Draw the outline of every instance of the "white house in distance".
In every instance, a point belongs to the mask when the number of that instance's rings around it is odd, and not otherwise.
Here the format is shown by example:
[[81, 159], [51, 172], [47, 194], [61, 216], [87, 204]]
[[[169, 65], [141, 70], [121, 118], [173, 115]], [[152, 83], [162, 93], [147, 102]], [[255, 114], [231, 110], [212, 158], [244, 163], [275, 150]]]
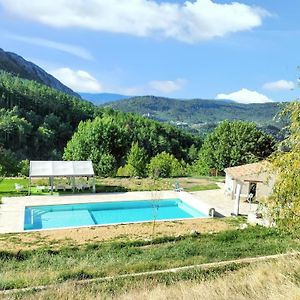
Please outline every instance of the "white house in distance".
[[275, 174], [271, 171], [271, 167], [269, 163], [265, 161], [261, 162], [232, 167], [225, 169], [226, 176], [225, 183], [225, 195], [231, 199], [235, 199], [236, 200], [234, 212], [237, 216], [239, 209], [239, 203], [240, 199], [244, 200], [255, 197], [258, 200], [270, 196], [272, 192], [275, 181]]

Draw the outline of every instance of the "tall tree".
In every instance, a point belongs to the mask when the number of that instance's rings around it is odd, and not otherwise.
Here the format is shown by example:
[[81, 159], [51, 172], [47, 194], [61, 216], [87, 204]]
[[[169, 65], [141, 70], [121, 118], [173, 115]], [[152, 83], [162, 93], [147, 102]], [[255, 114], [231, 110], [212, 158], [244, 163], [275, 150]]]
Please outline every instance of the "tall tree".
[[300, 232], [300, 102], [293, 102], [283, 111], [284, 115], [290, 115], [290, 124], [289, 128], [290, 134], [288, 138], [282, 142], [277, 152], [274, 156], [273, 165], [274, 163], [274, 170], [277, 175], [277, 180], [275, 184], [273, 194], [267, 202], [270, 211], [277, 225], [289, 231]]
[[131, 146], [131, 148], [128, 154], [127, 160], [126, 169], [128, 172], [129, 176], [135, 177], [136, 176], [143, 177], [147, 174], [146, 169], [147, 157], [146, 152], [143, 147], [139, 147], [138, 142], [133, 142]]
[[214, 132], [207, 136], [199, 153], [199, 157], [196, 163], [195, 168], [198, 173], [208, 175], [211, 169], [216, 169], [217, 171], [222, 173], [226, 167], [241, 165], [243, 164], [256, 162], [269, 156], [273, 152], [275, 143], [274, 138], [270, 135], [265, 134], [263, 131], [257, 129], [256, 124], [251, 122], [235, 121], [223, 121], [214, 131]]

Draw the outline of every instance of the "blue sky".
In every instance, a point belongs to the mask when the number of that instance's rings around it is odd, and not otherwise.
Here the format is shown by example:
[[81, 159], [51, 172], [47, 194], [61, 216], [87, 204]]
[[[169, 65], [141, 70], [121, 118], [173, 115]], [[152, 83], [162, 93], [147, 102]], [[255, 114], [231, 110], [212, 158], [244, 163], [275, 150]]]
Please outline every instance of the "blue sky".
[[138, 0], [42, 0], [0, 0], [0, 19], [1, 49], [14, 52], [39, 65], [77, 92], [110, 92], [134, 95], [150, 94], [180, 98], [232, 99], [243, 103], [252, 102], [289, 101], [298, 97], [297, 85], [300, 41], [300, 0], [271, 0], [257, 1], [253, 0], [219, 1], [204, 0], [188, 1], [162, 0], [158, 1]]

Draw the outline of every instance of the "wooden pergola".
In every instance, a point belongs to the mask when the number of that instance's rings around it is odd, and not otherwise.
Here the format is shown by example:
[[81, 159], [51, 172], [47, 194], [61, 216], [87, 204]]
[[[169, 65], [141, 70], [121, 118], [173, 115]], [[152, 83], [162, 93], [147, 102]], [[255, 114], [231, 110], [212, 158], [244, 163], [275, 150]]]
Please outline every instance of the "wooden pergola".
[[48, 177], [49, 179], [51, 194], [53, 194], [54, 184], [54, 177], [67, 177], [71, 178], [73, 192], [75, 189], [75, 177], [93, 177], [93, 192], [95, 193], [96, 189], [95, 188], [95, 176], [92, 163], [91, 161], [30, 161], [29, 182], [29, 195], [31, 192], [31, 188], [32, 178], [37, 178]]

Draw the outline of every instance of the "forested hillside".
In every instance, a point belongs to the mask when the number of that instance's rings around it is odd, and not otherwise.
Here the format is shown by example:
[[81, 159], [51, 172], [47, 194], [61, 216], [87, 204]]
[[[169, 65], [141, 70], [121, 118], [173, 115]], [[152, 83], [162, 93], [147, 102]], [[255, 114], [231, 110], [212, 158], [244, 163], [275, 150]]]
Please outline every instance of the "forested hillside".
[[84, 101], [35, 82], [18, 78], [8, 73], [2, 72], [0, 74], [0, 144], [4, 148], [13, 151], [18, 157], [31, 159], [36, 158], [43, 159], [60, 158], [64, 147], [66, 143], [71, 137], [79, 122], [94, 117], [95, 113], [95, 108], [91, 103]]
[[105, 105], [117, 110], [125, 112], [132, 112], [147, 116], [154, 119], [166, 122], [171, 122], [180, 126], [186, 126], [204, 133], [209, 132], [216, 127], [219, 122], [225, 120], [234, 120], [253, 121], [260, 127], [267, 132], [276, 135], [283, 125], [274, 120], [274, 118], [282, 108], [284, 104], [274, 103], [250, 104], [242, 104], [228, 101], [218, 100], [204, 100], [200, 99], [186, 100], [181, 100], [150, 96], [142, 96], [119, 101]]
[[[130, 114], [126, 114], [107, 109], [101, 109], [88, 102], [66, 94], [32, 81], [21, 79], [5, 72], [0, 72], [0, 147], [1, 157], [0, 162], [17, 161], [24, 159], [61, 159], [65, 146], [71, 138], [81, 121], [92, 120], [97, 116], [102, 120], [112, 119], [114, 131], [108, 126], [111, 149], [106, 149], [107, 153], [111, 153], [119, 159], [124, 158], [133, 141], [138, 141], [146, 148], [150, 155], [162, 151], [167, 151], [181, 158], [186, 158], [188, 149], [193, 144], [200, 146], [200, 140], [171, 126]], [[104, 136], [94, 131], [87, 131], [84, 140], [95, 139], [103, 140]], [[117, 140], [119, 130], [123, 135], [124, 145]], [[116, 144], [120, 146], [120, 153], [118, 152]], [[77, 159], [84, 159], [83, 156]]]
[[24, 79], [33, 80], [37, 82], [48, 86], [68, 94], [74, 96], [81, 97], [73, 91], [68, 87], [61, 83], [61, 82], [51, 75], [35, 64], [26, 60], [22, 57], [16, 54], [11, 52], [7, 52], [0, 48], [0, 70], [6, 71], [18, 76]]

